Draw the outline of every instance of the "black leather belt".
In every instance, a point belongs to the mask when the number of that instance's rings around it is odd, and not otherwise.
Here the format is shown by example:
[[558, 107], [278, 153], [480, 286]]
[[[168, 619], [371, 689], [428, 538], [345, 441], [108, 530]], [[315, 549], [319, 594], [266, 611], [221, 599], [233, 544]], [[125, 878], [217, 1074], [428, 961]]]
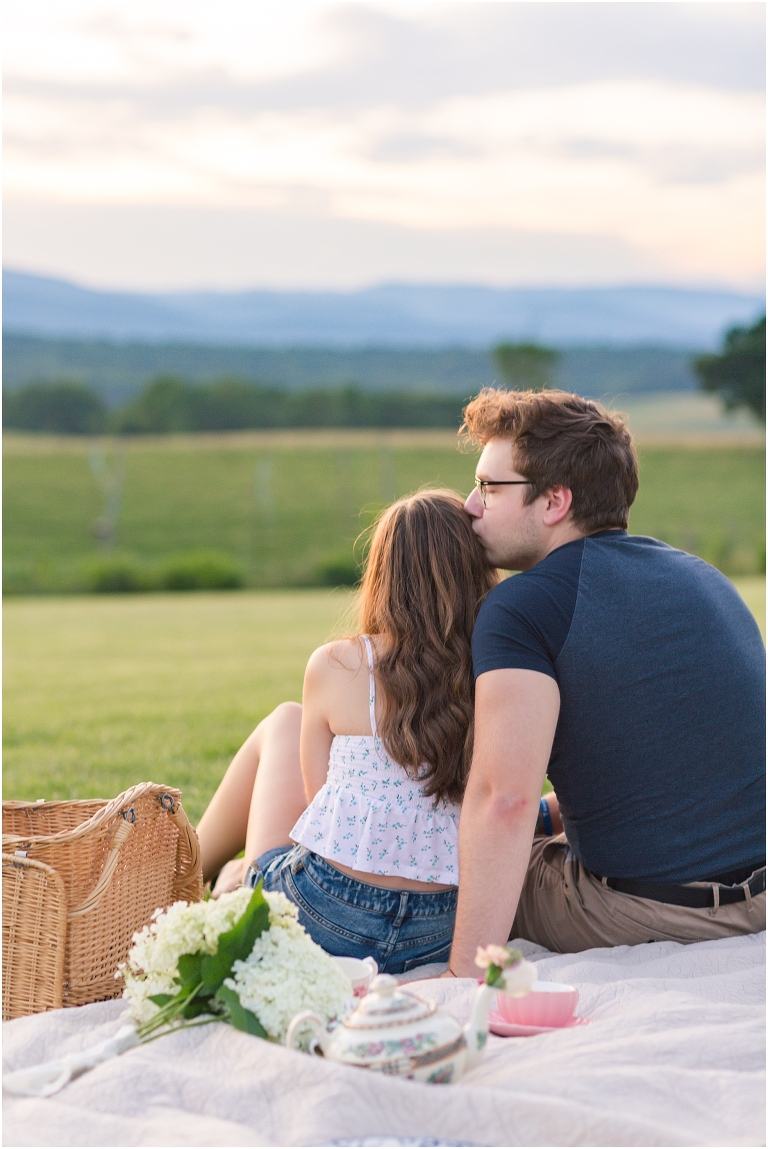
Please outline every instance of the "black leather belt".
[[[623, 893], [663, 903], [698, 908], [709, 908], [715, 906], [715, 894], [712, 885], [706, 887], [700, 886], [661, 884], [617, 878], [608, 878], [604, 881], [611, 888]], [[712, 879], [713, 884], [717, 885], [720, 905], [731, 904], [746, 900], [745, 885], [753, 897], [766, 891], [765, 861], [757, 864], [763, 869], [747, 881], [747, 877], [755, 871], [757, 865], [748, 869], [740, 884], [720, 885], [721, 878]], [[733, 875], [723, 875], [720, 877], [733, 877]]]

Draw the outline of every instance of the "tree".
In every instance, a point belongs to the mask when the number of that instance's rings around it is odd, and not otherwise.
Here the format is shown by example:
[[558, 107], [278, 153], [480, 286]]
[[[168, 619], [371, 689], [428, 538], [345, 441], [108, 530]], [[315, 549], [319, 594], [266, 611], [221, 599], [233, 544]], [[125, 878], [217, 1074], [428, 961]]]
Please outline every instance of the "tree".
[[113, 430], [123, 433], [154, 433], [187, 432], [194, 430], [190, 409], [190, 387], [181, 379], [172, 375], [161, 375], [149, 381], [133, 402], [116, 412], [112, 419]]
[[765, 422], [766, 416], [766, 319], [765, 315], [750, 328], [733, 327], [726, 334], [722, 353], [718, 355], [701, 355], [694, 360], [694, 367], [704, 391], [718, 393], [727, 411], [746, 406], [759, 419]]
[[560, 356], [557, 351], [531, 343], [502, 343], [494, 348], [494, 357], [501, 372], [514, 390], [529, 390], [539, 391], [551, 384]]
[[106, 407], [99, 396], [82, 383], [64, 380], [45, 383], [31, 383], [12, 391], [3, 392], [3, 427], [36, 432], [75, 434], [95, 434], [104, 430], [106, 418]]

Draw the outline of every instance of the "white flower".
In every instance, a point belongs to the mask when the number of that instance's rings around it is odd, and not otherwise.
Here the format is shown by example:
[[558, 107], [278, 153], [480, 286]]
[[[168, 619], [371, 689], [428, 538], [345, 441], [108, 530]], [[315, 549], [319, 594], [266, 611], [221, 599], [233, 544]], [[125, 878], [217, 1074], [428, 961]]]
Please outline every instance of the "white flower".
[[[298, 921], [298, 908], [282, 893], [264, 893], [269, 907], [269, 926], [256, 941], [248, 960], [234, 962], [233, 976], [224, 983], [237, 992], [244, 1007], [253, 1011], [271, 1038], [282, 1041], [290, 1020], [300, 1011], [311, 1008], [327, 1020], [339, 1014], [353, 994], [352, 984], [329, 955], [313, 942]], [[132, 949], [117, 973], [125, 978], [124, 998], [129, 1002], [128, 1015], [141, 1025], [156, 1015], [159, 1007], [148, 998], [158, 994], [175, 994], [180, 987], [174, 982], [182, 954], [216, 953], [220, 935], [232, 928], [244, 913], [254, 891], [242, 887], [217, 899], [193, 904], [179, 902], [154, 916], [154, 920], [134, 936]]]
[[[298, 922], [296, 908], [282, 894], [265, 894], [270, 906], [270, 928], [258, 938], [248, 960], [234, 962], [234, 977], [224, 983], [237, 992], [242, 1005], [255, 1014], [270, 1037], [276, 1041], [283, 1041], [289, 1023], [296, 1014], [307, 1009], [315, 1011], [327, 1021], [341, 1014], [354, 993], [351, 983], [334, 960], [314, 942]], [[280, 899], [280, 910], [273, 916], [273, 899]]]
[[[252, 890], [242, 887], [217, 899], [189, 904], [182, 901], [175, 903], [166, 910], [156, 914], [153, 921], [133, 936], [133, 945], [126, 960], [119, 968], [116, 976], [123, 976], [125, 983], [123, 997], [129, 1001], [128, 1015], [139, 1024], [146, 1022], [157, 1012], [158, 1006], [148, 999], [155, 994], [175, 994], [179, 988], [174, 979], [178, 973], [178, 960], [184, 954], [215, 953], [220, 935], [233, 927], [245, 911], [252, 895]], [[277, 914], [285, 914], [281, 907]]]

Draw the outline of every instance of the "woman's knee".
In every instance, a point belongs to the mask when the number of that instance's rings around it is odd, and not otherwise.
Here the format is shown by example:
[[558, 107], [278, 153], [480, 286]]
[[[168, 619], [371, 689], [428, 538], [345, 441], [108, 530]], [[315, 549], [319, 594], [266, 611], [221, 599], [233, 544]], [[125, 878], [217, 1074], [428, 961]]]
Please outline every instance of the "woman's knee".
[[278, 705], [259, 725], [254, 732], [254, 736], [260, 731], [271, 735], [292, 734], [299, 731], [301, 723], [302, 708], [300, 704], [289, 700]]

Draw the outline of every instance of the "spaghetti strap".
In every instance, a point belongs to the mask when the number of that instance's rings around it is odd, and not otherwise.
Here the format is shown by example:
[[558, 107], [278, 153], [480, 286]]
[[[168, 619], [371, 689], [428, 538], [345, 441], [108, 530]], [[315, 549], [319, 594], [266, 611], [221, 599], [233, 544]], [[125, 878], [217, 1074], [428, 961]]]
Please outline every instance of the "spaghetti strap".
[[375, 690], [374, 667], [374, 661], [372, 645], [369, 636], [363, 634], [362, 637], [366, 647], [369, 670], [369, 705], [371, 729], [373, 737], [377, 739], [377, 731], [375, 713]]
[[[376, 675], [385, 654], [375, 644], [375, 636], [359, 634], [366, 651], [356, 647], [358, 661], [355, 680], [356, 706], [362, 702], [360, 677], [364, 678], [366, 656], [369, 670], [370, 733], [336, 733], [330, 744], [326, 781], [290, 831], [290, 838], [311, 853], [360, 876], [379, 875], [456, 887], [459, 881], [458, 834], [460, 807], [444, 798], [437, 802], [423, 793], [420, 777], [391, 758], [376, 725]], [[420, 893], [423, 900], [451, 898], [449, 893]], [[353, 729], [363, 729], [362, 715], [359, 711]], [[453, 919], [445, 918], [449, 938]], [[391, 916], [385, 930], [391, 933]], [[441, 908], [424, 912], [443, 913]]]

